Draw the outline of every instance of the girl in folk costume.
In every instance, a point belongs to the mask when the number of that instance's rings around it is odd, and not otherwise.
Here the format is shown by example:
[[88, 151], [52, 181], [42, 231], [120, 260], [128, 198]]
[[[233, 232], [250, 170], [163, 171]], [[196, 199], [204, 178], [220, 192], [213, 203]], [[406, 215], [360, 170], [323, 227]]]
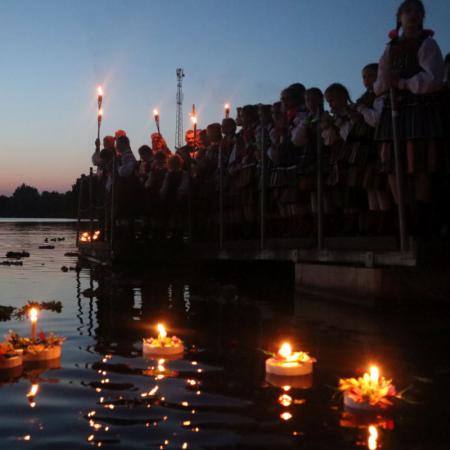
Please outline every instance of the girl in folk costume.
[[257, 107], [253, 105], [247, 105], [242, 108], [241, 114], [242, 128], [238, 134], [235, 147], [229, 159], [230, 188], [235, 196], [237, 212], [236, 217], [240, 216], [245, 225], [244, 234], [248, 236], [252, 233], [252, 229], [256, 222], [256, 153], [255, 131], [259, 120]]
[[149, 218], [152, 211], [150, 209], [150, 200], [151, 202], [149, 191], [145, 189], [143, 189], [150, 173], [153, 155], [152, 150], [149, 146], [143, 144], [138, 150], [139, 155], [141, 159], [137, 162], [136, 171], [136, 176], [142, 188], [142, 199], [143, 207], [141, 208], [143, 213], [143, 220], [144, 224], [142, 228], [142, 232], [144, 236], [147, 236], [149, 231]]
[[[307, 114], [306, 118], [302, 123], [292, 134], [292, 141], [297, 148], [299, 153], [298, 158], [299, 188], [301, 201], [304, 209], [304, 217], [310, 224], [310, 230], [316, 218], [311, 214], [317, 212], [317, 198], [316, 194], [317, 182], [317, 161], [318, 127], [324, 111], [324, 97], [322, 91], [317, 88], [311, 88], [305, 91], [305, 103]], [[325, 211], [327, 214], [329, 210], [325, 195]]]
[[137, 163], [136, 174], [138, 178], [142, 185], [144, 185], [147, 179], [150, 172], [152, 161], [153, 154], [151, 148], [146, 145], [142, 145], [138, 150], [139, 155], [140, 159]]
[[323, 116], [323, 136], [325, 144], [330, 146], [330, 171], [329, 183], [332, 187], [333, 201], [339, 212], [343, 214], [343, 223], [341, 231], [345, 233], [356, 233], [360, 228], [360, 218], [362, 212], [367, 210], [367, 193], [363, 187], [364, 174], [372, 142], [369, 127], [364, 124], [351, 101], [348, 91], [341, 83], [334, 83], [325, 90], [325, 97], [331, 109], [333, 117]]
[[356, 110], [360, 115], [356, 117], [358, 134], [367, 137], [364, 146], [367, 152], [366, 157], [366, 167], [363, 180], [363, 187], [367, 190], [368, 196], [368, 205], [369, 211], [366, 223], [366, 229], [369, 233], [374, 232], [380, 234], [384, 234], [392, 223], [390, 216], [392, 212], [392, 201], [391, 194], [388, 187], [386, 174], [377, 172], [377, 151], [375, 143], [373, 141], [375, 130], [379, 121], [383, 107], [384, 101], [384, 97], [377, 97], [374, 92], [373, 87], [378, 75], [378, 64], [372, 63], [364, 67], [362, 71], [362, 78], [366, 91], [356, 102]]
[[187, 216], [187, 208], [188, 182], [188, 173], [182, 167], [182, 158], [177, 155], [173, 155], [168, 158], [167, 169], [160, 191], [165, 228], [166, 231], [170, 231], [173, 237], [181, 237], [182, 233], [184, 220]]
[[231, 118], [225, 118], [222, 122], [221, 129], [223, 137], [221, 144], [222, 158], [222, 182], [224, 201], [224, 218], [227, 228], [227, 233], [229, 233], [232, 224], [240, 222], [234, 218], [233, 212], [235, 211], [233, 199], [233, 191], [231, 188], [228, 167], [231, 157], [237, 146], [237, 137], [236, 133], [237, 125], [235, 120]]
[[144, 185], [147, 199], [150, 218], [150, 222], [155, 234], [155, 235], [163, 236], [163, 225], [164, 223], [162, 203], [160, 193], [167, 170], [167, 157], [165, 153], [161, 151], [155, 153], [152, 163], [149, 175]]
[[280, 225], [285, 229], [280, 232], [286, 234], [298, 234], [299, 228], [303, 228], [300, 219], [301, 207], [299, 199], [297, 165], [298, 161], [298, 150], [292, 142], [292, 135], [306, 117], [304, 102], [305, 89], [302, 84], [296, 83], [283, 90], [281, 94], [281, 101], [282, 115], [276, 123], [273, 134], [271, 132], [272, 145], [270, 153], [275, 167], [272, 173], [271, 180], [271, 185], [281, 217], [284, 219]]
[[397, 100], [399, 137], [402, 167], [408, 176], [408, 191], [411, 210], [418, 233], [428, 235], [431, 218], [432, 181], [440, 164], [442, 142], [445, 136], [445, 122], [441, 98], [444, 72], [444, 61], [438, 45], [432, 37], [434, 32], [422, 28], [426, 13], [423, 4], [420, 0], [405, 0], [400, 6], [397, 13], [397, 27], [390, 35], [391, 40], [388, 44], [380, 60], [378, 77], [373, 89], [377, 95], [385, 94], [385, 103], [376, 134], [376, 139], [382, 143], [381, 155], [394, 198], [398, 202], [393, 160], [393, 140], [391, 110], [389, 98], [389, 89], [395, 89]]
[[[269, 177], [272, 167], [272, 162], [269, 155], [271, 144], [270, 134], [273, 128], [272, 104], [260, 104], [258, 107], [259, 123], [255, 131], [255, 141], [257, 150], [255, 156], [258, 163], [257, 170], [258, 195], [260, 200], [262, 194], [261, 190], [263, 186], [265, 190], [265, 194], [268, 193]], [[266, 220], [267, 228], [269, 232], [275, 217], [276, 207], [271, 199], [271, 196], [265, 195], [264, 199], [265, 208], [264, 212]], [[261, 213], [261, 202], [258, 200], [258, 208]], [[263, 178], [264, 176], [264, 185], [263, 184]]]

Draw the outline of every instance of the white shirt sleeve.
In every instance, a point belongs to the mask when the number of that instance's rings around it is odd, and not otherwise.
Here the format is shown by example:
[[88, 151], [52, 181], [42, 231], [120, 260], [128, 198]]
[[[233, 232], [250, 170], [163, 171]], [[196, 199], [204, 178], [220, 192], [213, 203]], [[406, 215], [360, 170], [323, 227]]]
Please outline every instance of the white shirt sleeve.
[[440, 49], [437, 43], [433, 38], [429, 37], [422, 44], [419, 50], [418, 55], [419, 63], [423, 70], [423, 71], [408, 79], [401, 79], [399, 82], [399, 89], [406, 89], [415, 94], [425, 94], [435, 92], [441, 88], [444, 80], [444, 60]]
[[388, 90], [388, 81], [390, 68], [389, 57], [390, 47], [391, 46], [387, 45], [379, 61], [378, 74], [377, 79], [374, 84], [374, 91], [377, 96], [381, 95]]
[[131, 175], [135, 169], [136, 165], [136, 160], [132, 152], [125, 152], [121, 157], [121, 162], [118, 171], [119, 176], [123, 177], [127, 177]]
[[353, 123], [349, 120], [345, 120], [343, 124], [339, 127], [339, 133], [341, 137], [345, 142], [353, 126]]
[[385, 99], [384, 95], [376, 98], [372, 107], [373, 108], [369, 108], [363, 105], [358, 106], [357, 110], [363, 117], [365, 122], [370, 126], [374, 128], [376, 127], [380, 119], [384, 104]]

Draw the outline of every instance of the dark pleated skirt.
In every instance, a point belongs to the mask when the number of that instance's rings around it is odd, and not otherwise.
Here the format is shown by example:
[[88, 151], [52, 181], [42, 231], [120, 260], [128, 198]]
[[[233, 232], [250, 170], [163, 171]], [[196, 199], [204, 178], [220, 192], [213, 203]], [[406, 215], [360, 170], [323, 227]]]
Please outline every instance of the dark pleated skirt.
[[[399, 107], [398, 128], [400, 141], [419, 140], [439, 140], [444, 138], [448, 133], [446, 121], [444, 94], [440, 92], [431, 94], [417, 95], [407, 92], [403, 92], [399, 94], [398, 101]], [[386, 96], [385, 103], [375, 135], [375, 140], [385, 142], [393, 140], [392, 129], [392, 117], [391, 106], [389, 96]]]

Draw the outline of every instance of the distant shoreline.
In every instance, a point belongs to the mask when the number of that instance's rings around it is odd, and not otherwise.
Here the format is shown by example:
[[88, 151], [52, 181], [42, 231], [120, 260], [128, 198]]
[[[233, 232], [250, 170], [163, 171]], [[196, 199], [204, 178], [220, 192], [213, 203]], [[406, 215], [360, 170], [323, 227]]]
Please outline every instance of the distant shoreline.
[[78, 220], [77, 219], [69, 218], [26, 218], [20, 217], [22, 218], [16, 218], [0, 217], [0, 223], [11, 223], [15, 222], [26, 223], [74, 223]]

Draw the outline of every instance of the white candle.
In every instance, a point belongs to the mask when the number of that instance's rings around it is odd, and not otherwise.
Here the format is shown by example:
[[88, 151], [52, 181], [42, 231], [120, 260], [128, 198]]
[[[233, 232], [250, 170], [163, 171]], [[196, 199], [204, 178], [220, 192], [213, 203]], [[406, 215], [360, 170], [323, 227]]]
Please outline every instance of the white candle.
[[176, 355], [180, 354], [184, 352], [184, 345], [182, 341], [175, 336], [168, 337], [167, 332], [163, 324], [158, 323], [156, 329], [157, 327], [158, 334], [157, 338], [143, 338], [143, 351], [144, 355], [149, 356], [167, 356]]
[[36, 330], [38, 314], [38, 309], [34, 307], [32, 307], [29, 312], [29, 316], [31, 321], [31, 339], [34, 341], [36, 338]]
[[266, 360], [266, 372], [273, 375], [284, 376], [304, 376], [312, 373], [313, 369], [314, 358], [309, 357], [305, 352], [292, 352], [292, 348], [289, 343], [283, 343], [283, 344], [275, 357], [270, 358]]

